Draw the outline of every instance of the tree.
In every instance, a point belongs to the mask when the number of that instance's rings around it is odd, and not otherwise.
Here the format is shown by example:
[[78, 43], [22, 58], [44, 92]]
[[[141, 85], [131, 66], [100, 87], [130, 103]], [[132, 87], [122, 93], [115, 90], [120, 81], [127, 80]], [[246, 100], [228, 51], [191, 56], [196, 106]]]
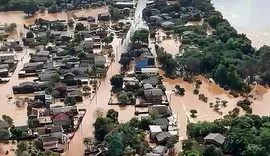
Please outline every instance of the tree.
[[65, 98], [67, 99], [64, 100], [64, 104], [67, 106], [74, 106], [76, 103], [76, 101], [74, 97], [69, 97], [71, 96]]
[[11, 23], [10, 25], [6, 25], [5, 30], [6, 32], [10, 32], [16, 29], [17, 28], [17, 24], [15, 23]]
[[61, 78], [60, 78], [59, 74], [55, 74], [51, 76], [50, 84], [54, 85], [56, 83], [60, 82]]
[[136, 92], [136, 96], [140, 97], [144, 97], [144, 89], [142, 88], [138, 89]]
[[150, 118], [142, 118], [138, 126], [139, 129], [145, 130], [149, 130], [149, 125], [151, 125], [155, 122]]
[[90, 149], [91, 152], [91, 149], [95, 142], [94, 143], [94, 138], [88, 137], [87, 137], [83, 139], [83, 142], [87, 149]]
[[54, 4], [52, 5], [48, 8], [48, 13], [56, 13], [62, 10], [61, 7], [57, 6], [59, 5]]
[[177, 67], [177, 63], [172, 57], [171, 59], [167, 59], [163, 64], [163, 66], [162, 66], [168, 76], [172, 76], [173, 74], [174, 69]]
[[191, 111], [190, 109], [191, 117], [196, 117], [196, 115], [194, 115], [198, 113], [197, 110], [193, 109]]
[[23, 141], [19, 142], [19, 144], [17, 146], [16, 155], [19, 156], [23, 155], [23, 152], [28, 150], [28, 148], [29, 146], [27, 141]]
[[146, 42], [148, 43], [149, 30], [145, 29], [138, 29], [140, 30], [136, 30], [131, 38], [131, 40], [134, 44], [136, 42], [143, 43], [141, 42]]
[[124, 52], [121, 56], [120, 61], [119, 59], [119, 63], [124, 67], [125, 70], [127, 67], [133, 59], [132, 58], [132, 57], [127, 56], [123, 56], [125, 55]]
[[36, 11], [38, 11], [38, 7], [35, 1], [33, 0], [29, 1], [31, 2], [26, 2], [25, 4], [21, 4], [23, 5], [23, 9], [24, 13], [28, 15], [28, 17], [31, 13], [31, 15], [35, 14]]
[[107, 47], [109, 43], [110, 44], [113, 40], [113, 36], [109, 35], [111, 36], [108, 36], [103, 39], [102, 38], [102, 42], [104, 42]]
[[114, 122], [118, 122], [118, 117], [119, 113], [113, 109], [109, 109], [107, 113], [106, 118], [112, 119]]
[[46, 88], [45, 91], [46, 94], [51, 94], [53, 90], [53, 88], [54, 87], [50, 86]]
[[40, 13], [44, 13], [46, 9], [44, 6], [41, 6], [39, 9]]
[[204, 150], [202, 155], [213, 156], [223, 156], [223, 154], [221, 150], [213, 145], [208, 145], [210, 146], [206, 146], [206, 148]]
[[85, 52], [80, 52], [78, 55], [78, 56], [80, 59], [81, 60], [86, 58], [87, 56]]
[[185, 89], [180, 87], [179, 85], [175, 85], [175, 89], [177, 94], [181, 95], [185, 95]]
[[58, 98], [60, 96], [60, 92], [56, 90], [52, 90], [51, 94], [53, 98]]
[[115, 75], [110, 79], [111, 85], [115, 88], [122, 88], [123, 82], [123, 76], [119, 74], [118, 74], [116, 75]]
[[26, 38], [34, 38], [34, 33], [30, 31], [29, 30], [26, 34]]
[[111, 16], [112, 19], [114, 20], [118, 20], [124, 17], [121, 15], [121, 11], [117, 8], [110, 6], [109, 8], [109, 12]]
[[105, 136], [114, 128], [114, 125], [112, 120], [107, 118], [102, 117], [98, 117], [95, 122], [94, 125], [95, 130], [94, 133], [96, 140], [100, 142], [104, 141]]
[[81, 31], [85, 30], [85, 26], [81, 23], [77, 23], [75, 27], [76, 32], [77, 31]]
[[84, 85], [83, 87], [83, 91], [87, 94], [89, 94], [89, 91], [91, 91], [91, 87], [87, 85]]
[[134, 117], [130, 119], [132, 120], [129, 121], [129, 124], [131, 127], [138, 128], [140, 122], [138, 118]]
[[117, 97], [118, 97], [118, 102], [122, 104], [130, 104], [131, 102], [130, 98], [127, 96], [126, 92], [120, 92]]
[[13, 119], [9, 116], [6, 115], [2, 115], [2, 119], [8, 123], [10, 127], [12, 127], [14, 123]]

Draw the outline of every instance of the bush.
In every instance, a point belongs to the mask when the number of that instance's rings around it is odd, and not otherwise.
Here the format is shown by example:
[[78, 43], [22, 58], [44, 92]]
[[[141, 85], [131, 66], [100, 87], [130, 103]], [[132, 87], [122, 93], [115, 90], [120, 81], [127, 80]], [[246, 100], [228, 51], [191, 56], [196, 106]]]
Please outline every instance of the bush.
[[199, 90], [198, 89], [194, 89], [193, 92], [194, 95], [198, 95], [199, 94]]

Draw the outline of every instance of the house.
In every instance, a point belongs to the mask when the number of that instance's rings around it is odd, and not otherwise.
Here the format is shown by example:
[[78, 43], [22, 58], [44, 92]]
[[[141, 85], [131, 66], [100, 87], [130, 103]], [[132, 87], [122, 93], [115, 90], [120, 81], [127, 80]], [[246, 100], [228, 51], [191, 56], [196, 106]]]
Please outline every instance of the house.
[[148, 59], [143, 57], [137, 57], [133, 60], [135, 60], [135, 68], [146, 68], [148, 65]]
[[9, 125], [6, 121], [0, 120], [0, 129], [8, 129], [9, 127]]
[[142, 80], [142, 84], [149, 84], [153, 86], [154, 87], [158, 86], [156, 85], [159, 84], [160, 80], [159, 81], [158, 77], [150, 77], [150, 78]]
[[161, 132], [157, 134], [156, 135], [156, 140], [158, 144], [162, 144], [166, 143], [166, 142], [171, 136], [172, 135], [168, 132]]
[[73, 118], [66, 114], [67, 113], [61, 112], [59, 113], [58, 113], [52, 116], [52, 120], [54, 125], [57, 126], [62, 126], [64, 128], [71, 128], [69, 127], [73, 126]]
[[69, 116], [72, 117], [77, 116], [78, 114], [78, 110], [76, 106], [67, 106], [65, 107], [60, 107], [50, 108], [50, 114], [53, 116], [59, 113], [64, 113]]
[[82, 102], [83, 100], [83, 93], [81, 91], [75, 90], [77, 91], [74, 91], [67, 93], [67, 97], [74, 97], [77, 102]]
[[[158, 104], [157, 103], [161, 104], [162, 103], [162, 99], [164, 94], [162, 90], [158, 88], [146, 88], [144, 91], [145, 99], [145, 101], [150, 103], [154, 103]], [[144, 86], [145, 88], [147, 84], [145, 84]], [[149, 85], [151, 84], [148, 84], [149, 87], [150, 87]]]
[[109, 21], [110, 19], [110, 13], [102, 13], [98, 14], [98, 21]]
[[168, 29], [172, 29], [173, 28], [175, 24], [173, 22], [167, 21], [165, 22], [164, 22], [161, 24], [162, 28], [168, 30]]
[[168, 149], [167, 147], [158, 145], [159, 146], [154, 147], [152, 150], [152, 152], [159, 155], [159, 156], [163, 156], [167, 153]]
[[64, 97], [62, 96], [66, 93], [67, 89], [67, 85], [64, 83], [59, 82], [54, 84], [54, 89], [58, 91], [59, 91], [61, 97]]
[[12, 87], [13, 91], [13, 94], [30, 94], [35, 92], [36, 90], [37, 92], [37, 88], [38, 84], [34, 82], [24, 82], [20, 83], [18, 86], [14, 86]]
[[160, 117], [167, 116], [171, 116], [172, 114], [172, 109], [171, 111], [170, 107], [163, 105], [154, 105], [150, 107], [149, 108], [149, 112], [154, 112], [158, 114], [156, 115]]
[[0, 77], [8, 77], [9, 73], [9, 70], [6, 68], [2, 68], [4, 69], [0, 69]]
[[43, 149], [45, 150], [49, 150], [53, 151], [60, 152], [64, 150], [64, 145], [58, 143], [58, 139], [56, 137], [52, 137], [50, 136], [48, 137], [41, 137], [40, 139], [42, 143]]
[[128, 8], [133, 9], [135, 6], [137, 4], [131, 1], [126, 1], [128, 2], [115, 2], [113, 5], [113, 6], [118, 8], [121, 9]]
[[105, 65], [106, 61], [106, 57], [98, 55], [97, 54], [94, 58], [95, 65], [101, 67], [99, 66], [103, 67]]
[[60, 142], [63, 142], [64, 140], [64, 133], [63, 135], [64, 130], [63, 130], [62, 126], [50, 126], [52, 127], [48, 126], [50, 127], [41, 127], [37, 128], [37, 132], [38, 136], [42, 137], [49, 136], [57, 138]]
[[149, 18], [149, 22], [153, 25], [160, 25], [162, 22], [162, 17], [161, 17], [157, 15], [153, 16], [150, 16]]
[[150, 133], [149, 137], [150, 135], [150, 142], [155, 142], [156, 135], [161, 132], [162, 132], [162, 130], [160, 126], [156, 125], [149, 125]]
[[50, 81], [52, 77], [52, 76], [56, 75], [60, 76], [59, 75], [56, 71], [47, 71], [45, 72], [39, 73], [38, 76], [40, 81]]
[[226, 137], [222, 135], [219, 133], [211, 133], [207, 135], [204, 139], [204, 143], [209, 144], [214, 144], [218, 146], [222, 145], [224, 142]]
[[160, 126], [163, 131], [167, 131], [168, 130], [169, 122], [167, 118], [158, 118], [154, 120], [155, 125], [156, 125]]
[[159, 15], [161, 13], [160, 10], [156, 9], [157, 8], [153, 8], [149, 11], [151, 11], [151, 15], [154, 16]]
[[158, 74], [158, 70], [160, 69], [156, 68], [139, 68], [141, 69], [135, 68], [135, 73], [138, 74], [144, 74], [150, 76], [157, 76]]
[[0, 55], [0, 61], [3, 62], [6, 60], [14, 60], [15, 56], [15, 52], [14, 51], [10, 52], [9, 51], [7, 52], [1, 52]]
[[93, 47], [94, 43], [93, 38], [85, 38], [84, 41], [84, 45], [89, 48], [92, 49], [93, 49]]
[[29, 61], [30, 63], [39, 62], [43, 62], [44, 63], [49, 61], [48, 57], [45, 57], [36, 56], [32, 57]]

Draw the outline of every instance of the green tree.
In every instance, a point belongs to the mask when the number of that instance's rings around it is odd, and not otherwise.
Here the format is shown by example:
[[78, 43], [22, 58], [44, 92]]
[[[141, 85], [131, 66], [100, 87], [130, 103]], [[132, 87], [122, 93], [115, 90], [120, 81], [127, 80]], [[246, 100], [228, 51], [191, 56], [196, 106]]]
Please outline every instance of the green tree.
[[213, 145], [209, 145], [208, 147], [207, 145], [203, 152], [203, 155], [212, 156], [223, 156], [223, 154], [221, 150]]
[[149, 130], [149, 125], [151, 125], [155, 122], [150, 118], [142, 118], [138, 126], [139, 129], [145, 130]]
[[71, 96], [65, 98], [67, 99], [64, 100], [64, 104], [67, 106], [72, 106], [76, 105], [77, 102], [76, 101], [74, 97], [69, 97]]
[[119, 113], [113, 109], [109, 109], [107, 113], [106, 118], [112, 119], [114, 122], [118, 122], [118, 117]]
[[87, 85], [84, 85], [83, 87], [83, 91], [87, 94], [89, 94], [89, 91], [91, 91], [91, 87]]
[[115, 76], [111, 77], [110, 81], [112, 86], [116, 88], [122, 88], [123, 82], [123, 76], [119, 74], [116, 74], [118, 75], [113, 75]]
[[12, 127], [14, 123], [13, 119], [9, 116], [6, 115], [2, 115], [2, 119], [8, 123], [10, 127]]
[[124, 17], [121, 15], [121, 11], [117, 8], [111, 6], [110, 8], [109, 6], [109, 12], [111, 16], [112, 19], [114, 20], [118, 20]]
[[56, 90], [52, 90], [51, 94], [53, 98], [58, 98], [60, 96], [60, 92]]
[[120, 92], [117, 97], [118, 98], [118, 102], [120, 102], [122, 104], [130, 104], [131, 102], [131, 101], [126, 92]]
[[95, 130], [94, 133], [95, 137], [98, 142], [100, 142], [104, 141], [105, 136], [112, 130], [115, 126], [112, 120], [107, 118], [102, 117], [98, 117], [95, 122], [94, 125]]
[[191, 117], [196, 117], [196, 115], [194, 115], [198, 113], [197, 110], [193, 109], [191, 111], [190, 109]]
[[77, 31], [81, 31], [85, 30], [85, 26], [81, 23], [77, 23], [75, 27], [76, 32]]
[[38, 7], [35, 1], [33, 0], [28, 1], [30, 2], [24, 2], [26, 3], [22, 4], [24, 13], [28, 15], [28, 16], [31, 15], [35, 14], [36, 11], [38, 11]]
[[141, 43], [142, 42], [148, 42], [149, 30], [145, 29], [138, 29], [140, 30], [136, 30], [131, 38], [131, 40], [133, 43], [137, 42]]

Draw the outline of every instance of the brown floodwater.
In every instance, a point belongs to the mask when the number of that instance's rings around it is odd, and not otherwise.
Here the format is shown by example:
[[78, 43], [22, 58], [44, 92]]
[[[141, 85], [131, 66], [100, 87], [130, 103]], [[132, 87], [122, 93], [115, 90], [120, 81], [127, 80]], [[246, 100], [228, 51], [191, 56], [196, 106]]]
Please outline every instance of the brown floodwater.
[[171, 32], [172, 33], [168, 32], [167, 34], [161, 30], [158, 30], [156, 37], [160, 39], [157, 39], [157, 42], [159, 46], [163, 47], [166, 52], [172, 54], [173, 56], [179, 53], [179, 49], [180, 45], [181, 45], [177, 36]]

